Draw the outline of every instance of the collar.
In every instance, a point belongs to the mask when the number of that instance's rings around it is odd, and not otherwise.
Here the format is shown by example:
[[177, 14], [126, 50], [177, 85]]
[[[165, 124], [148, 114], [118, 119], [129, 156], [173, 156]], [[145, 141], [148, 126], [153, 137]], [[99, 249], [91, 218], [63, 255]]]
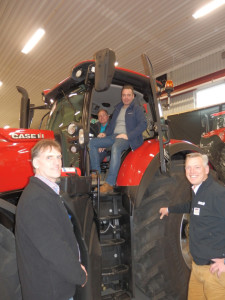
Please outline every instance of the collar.
[[202, 183], [198, 185], [194, 187], [193, 185], [192, 188], [192, 189], [195, 194], [196, 194], [198, 190]]
[[196, 194], [199, 189], [202, 190], [202, 186], [203, 188], [208, 186], [213, 182], [213, 178], [209, 173], [207, 179], [193, 189], [193, 186], [192, 188], [194, 193]]
[[39, 179], [47, 185], [59, 195], [60, 190], [58, 184], [53, 182], [46, 178], [40, 175], [35, 174], [34, 178], [35, 177]]

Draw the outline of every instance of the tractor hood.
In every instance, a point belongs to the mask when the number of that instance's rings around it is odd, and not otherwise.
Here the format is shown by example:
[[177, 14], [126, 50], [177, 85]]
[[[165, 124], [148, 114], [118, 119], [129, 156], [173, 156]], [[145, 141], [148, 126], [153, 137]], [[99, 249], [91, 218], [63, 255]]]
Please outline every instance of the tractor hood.
[[4, 129], [0, 128], [0, 172], [1, 176], [0, 185], [0, 192], [10, 191], [14, 190], [18, 190], [24, 188], [27, 184], [29, 180], [29, 177], [33, 175], [33, 171], [31, 163], [31, 156], [30, 151], [37, 141], [44, 138], [47, 139], [54, 139], [54, 134], [52, 131], [29, 129]]

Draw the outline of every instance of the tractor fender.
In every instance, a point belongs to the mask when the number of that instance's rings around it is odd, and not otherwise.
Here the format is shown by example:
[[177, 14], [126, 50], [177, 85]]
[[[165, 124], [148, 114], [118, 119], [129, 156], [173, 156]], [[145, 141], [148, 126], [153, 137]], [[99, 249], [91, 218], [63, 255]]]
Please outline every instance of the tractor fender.
[[[160, 165], [159, 154], [159, 142], [156, 140], [147, 140], [139, 148], [134, 151], [130, 151], [124, 160], [120, 168], [117, 179], [117, 186], [137, 186], [144, 180], [143, 176], [146, 172], [148, 175], [147, 179], [149, 184], [149, 180], [150, 182], [149, 174], [153, 174], [153, 176]], [[201, 149], [195, 145], [189, 142], [176, 140], [171, 140], [168, 146], [170, 156], [180, 152], [187, 151], [194, 151], [201, 152]]]
[[[145, 170], [145, 171], [142, 177], [136, 196], [135, 203], [135, 207], [139, 206], [143, 198], [145, 190], [146, 190], [146, 186], [149, 185], [155, 174], [160, 167], [159, 152], [155, 157], [149, 164]], [[200, 148], [195, 145], [188, 142], [181, 142], [180, 140], [180, 142], [172, 144], [169, 145], [169, 152], [171, 157], [179, 153], [186, 152], [203, 152]]]

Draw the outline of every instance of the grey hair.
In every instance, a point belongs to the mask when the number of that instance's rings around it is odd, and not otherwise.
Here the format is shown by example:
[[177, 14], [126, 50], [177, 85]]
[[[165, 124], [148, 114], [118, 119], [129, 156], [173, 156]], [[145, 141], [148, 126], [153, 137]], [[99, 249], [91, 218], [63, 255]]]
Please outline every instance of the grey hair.
[[198, 157], [200, 157], [202, 160], [205, 167], [208, 165], [209, 160], [207, 155], [206, 154], [202, 154], [197, 152], [193, 152], [191, 153], [190, 153], [186, 155], [186, 159], [185, 161], [186, 163], [187, 159]]

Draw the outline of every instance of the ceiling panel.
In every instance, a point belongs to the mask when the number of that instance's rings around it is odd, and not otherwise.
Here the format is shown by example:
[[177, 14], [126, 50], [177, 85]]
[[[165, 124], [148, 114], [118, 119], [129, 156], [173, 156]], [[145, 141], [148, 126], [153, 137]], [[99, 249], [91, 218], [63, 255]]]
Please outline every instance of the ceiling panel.
[[[73, 66], [79, 61], [92, 58], [94, 53], [101, 48], [109, 47], [115, 50], [120, 66], [143, 73], [143, 68], [140, 57], [143, 52], [147, 53], [152, 62], [156, 76], [160, 75], [198, 58], [225, 48], [225, 6], [217, 10], [207, 17], [197, 20], [192, 19], [193, 12], [208, 1], [196, 0], [141, 0], [137, 1], [131, 0], [13, 0], [0, 0], [0, 80], [4, 82], [0, 90], [1, 109], [0, 114], [0, 126], [9, 125], [17, 128], [19, 124], [20, 96], [16, 89], [17, 85], [26, 88], [33, 104], [42, 105], [41, 92], [45, 89], [50, 88], [68, 76]], [[27, 55], [22, 54], [21, 50], [28, 39], [38, 27], [43, 27], [47, 32], [39, 44]], [[36, 115], [32, 126], [37, 128], [40, 118], [40, 113]]]

